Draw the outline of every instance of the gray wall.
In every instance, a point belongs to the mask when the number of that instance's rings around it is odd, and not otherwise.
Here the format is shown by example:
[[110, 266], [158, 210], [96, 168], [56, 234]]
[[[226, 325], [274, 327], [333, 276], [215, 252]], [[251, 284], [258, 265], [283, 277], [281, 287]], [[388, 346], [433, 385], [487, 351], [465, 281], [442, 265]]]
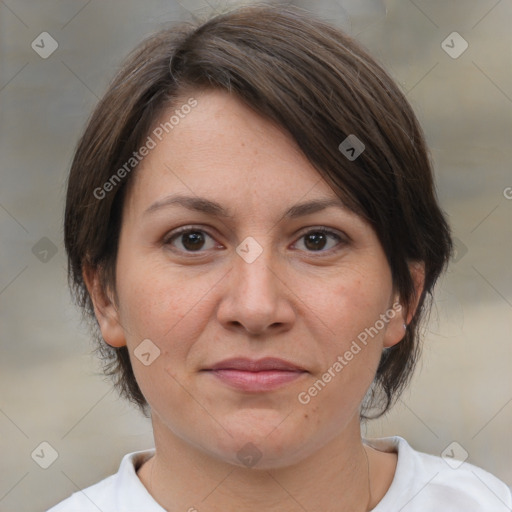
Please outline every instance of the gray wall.
[[[0, 223], [1, 245], [0, 289], [1, 347], [0, 372], [0, 511], [42, 511], [79, 489], [115, 472], [123, 454], [152, 446], [151, 424], [116, 396], [91, 355], [91, 342], [67, 291], [62, 225], [66, 178], [74, 146], [88, 116], [124, 55], [146, 35], [168, 23], [190, 17], [189, 11], [207, 6], [206, 1], [52, 1], [0, 0]], [[426, 334], [423, 359], [409, 390], [388, 417], [368, 425], [365, 436], [403, 435], [416, 449], [439, 455], [454, 440], [469, 453], [469, 460], [512, 484], [510, 428], [512, 421], [512, 272], [510, 267], [512, 248], [512, 35], [512, 2], [491, 0], [430, 1], [426, 0], [352, 1], [333, 0], [299, 3], [333, 20], [357, 38], [380, 60], [402, 86], [424, 126], [435, 165], [440, 198], [458, 241], [458, 254], [436, 290], [436, 302]], [[30, 455], [43, 442], [49, 442], [59, 456], [47, 470], [40, 467]], [[470, 46], [455, 59], [444, 50], [441, 43], [455, 30]], [[49, 32], [59, 47], [45, 59], [30, 46], [34, 40], [40, 53], [51, 50], [51, 41], [40, 33]], [[451, 53], [461, 51], [463, 40], [448, 38]], [[209, 1], [210, 5], [223, 6], [229, 3]]]

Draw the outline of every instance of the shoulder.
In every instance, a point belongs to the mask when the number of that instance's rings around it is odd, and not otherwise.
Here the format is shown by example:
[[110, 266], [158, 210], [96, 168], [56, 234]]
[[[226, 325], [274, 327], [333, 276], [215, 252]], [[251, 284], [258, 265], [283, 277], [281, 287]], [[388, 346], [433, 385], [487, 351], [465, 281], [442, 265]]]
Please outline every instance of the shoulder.
[[399, 509], [403, 512], [424, 512], [432, 510], [436, 507], [442, 507], [443, 512], [489, 512], [489, 510], [500, 512], [510, 511], [512, 507], [512, 494], [510, 488], [503, 482], [485, 470], [469, 463], [456, 460], [454, 450], [450, 450], [444, 457], [436, 456], [417, 451], [410, 446], [405, 439], [398, 436], [365, 440], [365, 443], [381, 451], [398, 451], [398, 462], [394, 478], [389, 490], [373, 512], [385, 512]]
[[109, 476], [95, 484], [74, 493], [69, 497], [48, 510], [47, 512], [96, 512], [100, 510], [104, 512], [125, 512], [139, 510], [144, 510], [150, 512], [159, 512], [163, 510], [152, 498], [136, 474], [136, 469], [154, 453], [154, 449], [128, 453], [123, 457], [117, 473]]
[[[99, 508], [102, 510], [112, 502], [112, 497], [116, 487], [117, 475], [111, 475], [103, 480], [80, 491], [74, 493], [69, 497], [48, 510], [47, 512], [83, 512]], [[105, 511], [107, 512], [110, 508], [105, 508]]]

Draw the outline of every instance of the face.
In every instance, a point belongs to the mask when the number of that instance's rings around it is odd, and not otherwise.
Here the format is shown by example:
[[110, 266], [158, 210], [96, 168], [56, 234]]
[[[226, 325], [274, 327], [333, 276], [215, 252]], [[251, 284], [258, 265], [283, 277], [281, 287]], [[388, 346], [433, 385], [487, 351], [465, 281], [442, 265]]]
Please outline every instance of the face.
[[[224, 92], [211, 91], [193, 94], [198, 104], [149, 152], [139, 167], [124, 205], [116, 273], [119, 304], [106, 304], [97, 314], [104, 339], [113, 346], [128, 346], [136, 379], [151, 408], [153, 421], [160, 431], [222, 461], [241, 465], [239, 457], [252, 442], [262, 454], [258, 468], [283, 466], [305, 458], [342, 433], [359, 426], [359, 406], [374, 377], [383, 348], [396, 344], [404, 335], [403, 320], [386, 258], [375, 232], [363, 219], [346, 209], [288, 135]], [[222, 361], [233, 358], [279, 358], [289, 365], [253, 372]], [[303, 203], [332, 201], [332, 206], [299, 208]], [[171, 110], [160, 121], [170, 119]]]

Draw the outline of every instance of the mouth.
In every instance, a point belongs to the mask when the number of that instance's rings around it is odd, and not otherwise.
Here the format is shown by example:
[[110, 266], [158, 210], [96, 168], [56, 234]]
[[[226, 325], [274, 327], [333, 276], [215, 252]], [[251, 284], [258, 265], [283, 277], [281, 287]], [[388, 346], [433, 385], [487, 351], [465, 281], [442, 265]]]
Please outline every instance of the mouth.
[[225, 384], [240, 391], [251, 392], [261, 392], [270, 391], [281, 387], [304, 376], [308, 373], [305, 369], [290, 362], [277, 358], [272, 358], [268, 357], [260, 360], [253, 360], [246, 358], [234, 358], [222, 361], [203, 371], [207, 372]]

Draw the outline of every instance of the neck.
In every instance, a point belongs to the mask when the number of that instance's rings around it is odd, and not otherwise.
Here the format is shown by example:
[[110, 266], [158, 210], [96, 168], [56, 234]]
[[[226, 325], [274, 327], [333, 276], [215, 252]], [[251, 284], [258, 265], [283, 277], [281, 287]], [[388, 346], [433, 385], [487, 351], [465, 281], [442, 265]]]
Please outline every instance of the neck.
[[153, 418], [156, 453], [138, 472], [139, 477], [155, 500], [169, 512], [185, 511], [214, 511], [239, 509], [249, 512], [265, 510], [271, 512], [295, 512], [307, 510], [311, 512], [329, 510], [357, 512], [366, 512], [376, 505], [372, 498], [372, 483], [377, 469], [373, 463], [375, 452], [363, 446], [358, 422], [323, 446], [312, 455], [295, 464], [284, 467], [264, 469], [248, 468], [234, 465], [209, 455], [182, 441], [157, 420]]

